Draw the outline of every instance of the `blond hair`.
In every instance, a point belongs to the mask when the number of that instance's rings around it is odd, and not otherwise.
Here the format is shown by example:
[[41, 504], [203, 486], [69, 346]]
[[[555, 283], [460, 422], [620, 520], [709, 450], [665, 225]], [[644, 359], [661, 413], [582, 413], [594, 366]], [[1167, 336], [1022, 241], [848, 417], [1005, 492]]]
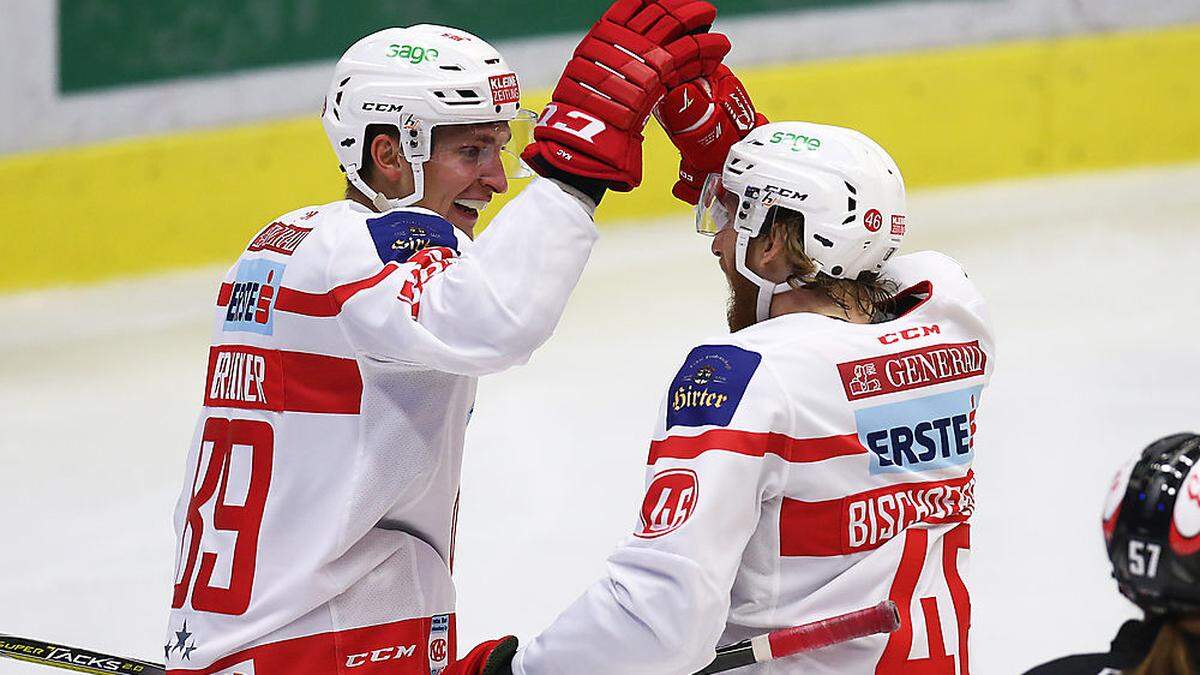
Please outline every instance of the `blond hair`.
[[877, 274], [866, 272], [860, 273], [856, 279], [834, 278], [822, 272], [817, 272], [817, 266], [804, 250], [804, 217], [802, 213], [781, 207], [773, 207], [771, 230], [782, 228], [787, 255], [794, 271], [786, 281], [793, 288], [804, 288], [820, 291], [843, 310], [856, 309], [868, 316], [880, 315], [898, 290], [894, 282], [879, 278]]

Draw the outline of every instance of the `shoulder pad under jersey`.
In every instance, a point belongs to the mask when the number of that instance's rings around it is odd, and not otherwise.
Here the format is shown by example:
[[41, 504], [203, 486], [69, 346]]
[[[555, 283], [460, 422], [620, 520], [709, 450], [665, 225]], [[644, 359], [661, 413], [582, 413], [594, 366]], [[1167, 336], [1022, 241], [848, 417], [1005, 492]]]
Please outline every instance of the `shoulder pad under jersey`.
[[666, 427], [683, 426], [695, 427], [708, 425], [727, 426], [731, 421], [751, 379], [763, 358], [759, 353], [728, 344], [698, 346], [691, 350], [667, 391]]
[[459, 253], [453, 225], [443, 218], [432, 214], [401, 210], [396, 210], [367, 220], [366, 224], [382, 263], [396, 262], [403, 263], [420, 250], [432, 247], [447, 247]]

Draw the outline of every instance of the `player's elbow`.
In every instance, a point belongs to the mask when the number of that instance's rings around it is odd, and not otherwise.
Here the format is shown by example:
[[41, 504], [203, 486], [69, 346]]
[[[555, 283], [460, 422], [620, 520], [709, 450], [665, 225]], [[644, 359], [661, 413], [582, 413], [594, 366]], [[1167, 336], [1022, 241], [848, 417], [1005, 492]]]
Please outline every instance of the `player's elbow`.
[[648, 640], [653, 641], [648, 650], [655, 654], [655, 661], [662, 664], [662, 672], [694, 672], [710, 663], [717, 642], [725, 626], [729, 603], [729, 589], [719, 589], [710, 577], [690, 560], [674, 562], [669, 573], [644, 569], [638, 570], [636, 583], [624, 584], [620, 573], [611, 573], [611, 592], [631, 618], [642, 625]]

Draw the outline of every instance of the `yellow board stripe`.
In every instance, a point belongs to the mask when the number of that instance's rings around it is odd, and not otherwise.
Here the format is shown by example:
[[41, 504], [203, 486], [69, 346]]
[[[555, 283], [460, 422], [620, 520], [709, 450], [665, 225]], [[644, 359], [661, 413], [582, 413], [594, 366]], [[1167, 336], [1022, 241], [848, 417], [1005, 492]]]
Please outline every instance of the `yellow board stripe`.
[[[1025, 175], [1192, 160], [1200, 153], [1200, 24], [1160, 30], [1106, 34], [744, 69], [740, 74], [761, 109], [773, 120], [801, 119], [857, 127], [880, 141], [897, 159], [911, 188]], [[0, 158], [0, 199], [5, 215], [0, 261], [0, 291], [89, 281], [234, 259], [252, 233], [276, 215], [303, 205], [339, 199], [343, 182], [316, 116], [214, 131], [200, 131]], [[652, 121], [646, 131], [644, 185], [630, 194], [609, 194], [599, 212], [608, 223], [684, 212], [669, 195], [677, 161], [676, 153]], [[531, 108], [545, 102], [548, 92], [525, 98]]]

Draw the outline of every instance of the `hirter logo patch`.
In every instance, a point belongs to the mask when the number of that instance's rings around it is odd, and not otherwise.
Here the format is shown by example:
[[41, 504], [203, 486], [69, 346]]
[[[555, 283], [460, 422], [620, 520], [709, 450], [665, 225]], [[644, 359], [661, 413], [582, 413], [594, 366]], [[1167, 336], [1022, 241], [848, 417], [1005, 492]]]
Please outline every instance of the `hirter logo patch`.
[[670, 469], [662, 472], [655, 476], [647, 490], [640, 513], [640, 527], [635, 536], [648, 539], [660, 537], [676, 530], [684, 524], [695, 511], [699, 497], [698, 480], [696, 473], [688, 469]]
[[676, 426], [728, 426], [752, 377], [761, 361], [761, 354], [730, 345], [702, 345], [692, 350], [672, 382], [667, 398], [666, 429]]

